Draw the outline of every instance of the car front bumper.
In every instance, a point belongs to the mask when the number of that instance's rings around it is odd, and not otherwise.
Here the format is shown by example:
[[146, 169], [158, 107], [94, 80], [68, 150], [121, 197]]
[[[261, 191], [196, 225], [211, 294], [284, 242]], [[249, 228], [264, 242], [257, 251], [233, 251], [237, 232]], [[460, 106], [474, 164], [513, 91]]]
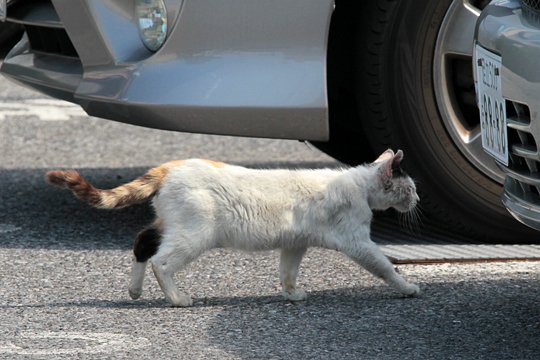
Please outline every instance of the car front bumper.
[[101, 0], [44, 0], [29, 2], [15, 0], [10, 2], [7, 12], [8, 21], [24, 24], [27, 31], [20, 43], [5, 58], [1, 72], [13, 80], [53, 96], [80, 104], [88, 114], [133, 124], [176, 131], [313, 140], [327, 140], [329, 135], [326, 84], [326, 46], [333, 1], [291, 0], [260, 1], [244, 0], [215, 1], [205, 0], [165, 1], [168, 8], [169, 33], [165, 44], [155, 54], [146, 49], [139, 37], [133, 1]]
[[536, 9], [524, 9], [521, 1], [512, 0], [508, 1], [494, 1], [484, 9], [477, 23], [475, 37], [476, 43], [502, 57], [501, 77], [502, 81], [502, 94], [506, 102], [509, 157], [509, 166], [497, 163], [506, 176], [502, 198], [504, 205], [515, 218], [529, 226], [540, 230], [540, 153], [538, 145], [540, 141], [540, 23]]

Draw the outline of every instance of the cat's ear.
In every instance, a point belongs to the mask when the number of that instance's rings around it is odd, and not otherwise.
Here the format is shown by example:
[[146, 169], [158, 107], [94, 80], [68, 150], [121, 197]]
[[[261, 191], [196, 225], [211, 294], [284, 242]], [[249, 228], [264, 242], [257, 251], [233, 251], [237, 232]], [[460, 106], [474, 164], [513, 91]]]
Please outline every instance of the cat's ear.
[[404, 155], [402, 150], [398, 150], [395, 154], [391, 149], [388, 149], [379, 156], [374, 162], [375, 163], [380, 163], [385, 162], [391, 159], [392, 159], [391, 166], [393, 168], [399, 167], [401, 162], [403, 159]]
[[373, 162], [376, 163], [380, 163], [388, 160], [393, 158], [395, 154], [394, 153], [391, 149], [389, 149], [385, 151]]
[[398, 150], [393, 157], [392, 166], [392, 168], [396, 168], [400, 166], [400, 164], [403, 159], [404, 155], [402, 150]]
[[391, 184], [392, 174], [392, 168], [393, 160], [395, 155], [392, 150], [388, 149], [379, 156], [374, 162], [377, 167], [377, 171], [380, 183], [386, 188]]
[[391, 182], [393, 174], [393, 169], [399, 167], [400, 164], [403, 158], [403, 150], [398, 150], [395, 154], [392, 150], [388, 149], [377, 158], [374, 163], [378, 165], [378, 169], [379, 177], [381, 182], [385, 188], [391, 186]]

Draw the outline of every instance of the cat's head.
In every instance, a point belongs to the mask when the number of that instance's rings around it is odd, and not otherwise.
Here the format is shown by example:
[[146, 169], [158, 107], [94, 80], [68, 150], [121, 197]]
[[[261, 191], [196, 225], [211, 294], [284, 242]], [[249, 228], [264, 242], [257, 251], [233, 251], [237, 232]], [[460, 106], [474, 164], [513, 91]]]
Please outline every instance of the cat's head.
[[371, 204], [374, 209], [381, 210], [385, 210], [391, 207], [401, 212], [407, 212], [413, 210], [416, 206], [419, 200], [419, 196], [417, 195], [415, 183], [401, 168], [401, 162], [403, 159], [403, 151], [399, 150], [395, 153], [389, 149], [382, 153], [372, 164], [375, 170], [376, 186], [376, 190], [371, 197]]

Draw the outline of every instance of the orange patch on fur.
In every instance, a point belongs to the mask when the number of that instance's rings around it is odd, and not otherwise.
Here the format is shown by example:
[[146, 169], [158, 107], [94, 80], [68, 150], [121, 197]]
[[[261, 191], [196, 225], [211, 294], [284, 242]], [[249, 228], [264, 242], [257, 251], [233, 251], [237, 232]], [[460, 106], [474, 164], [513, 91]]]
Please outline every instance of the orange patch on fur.
[[217, 168], [221, 168], [225, 166], [226, 165], [225, 163], [211, 160], [203, 159], [204, 162], [212, 166]]
[[165, 178], [171, 168], [179, 166], [182, 166], [184, 162], [183, 160], [177, 160], [173, 161], [170, 161], [163, 164], [157, 167], [151, 169], [146, 173], [150, 176], [153, 177], [158, 180], [161, 181]]

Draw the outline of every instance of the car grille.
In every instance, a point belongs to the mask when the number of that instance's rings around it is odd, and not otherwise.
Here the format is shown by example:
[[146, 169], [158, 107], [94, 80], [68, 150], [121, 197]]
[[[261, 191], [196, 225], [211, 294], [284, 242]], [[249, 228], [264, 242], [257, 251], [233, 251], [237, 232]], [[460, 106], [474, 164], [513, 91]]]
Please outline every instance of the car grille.
[[24, 1], [16, 1], [10, 2], [7, 13], [7, 21], [22, 24], [24, 27], [29, 40], [30, 48], [34, 51], [49, 54], [66, 56], [71, 57], [78, 57], [78, 55], [55, 9], [50, 0], [26, 0]]
[[505, 186], [506, 191], [510, 192], [517, 197], [531, 203], [540, 204], [540, 156], [538, 149], [537, 142], [530, 131], [531, 119], [530, 110], [528, 106], [517, 102], [507, 101], [507, 117], [509, 156], [509, 165], [506, 167], [499, 165], [504, 172], [508, 175]]
[[74, 57], [79, 57], [72, 43], [64, 29], [42, 27], [38, 26], [26, 25], [25, 28], [30, 44], [30, 46], [33, 50], [45, 53]]
[[521, 3], [523, 7], [527, 7], [527, 8], [538, 12], [539, 10], [540, 12], [540, 0], [521, 0]]
[[523, 16], [528, 20], [540, 24], [540, 0], [521, 0], [522, 10]]

